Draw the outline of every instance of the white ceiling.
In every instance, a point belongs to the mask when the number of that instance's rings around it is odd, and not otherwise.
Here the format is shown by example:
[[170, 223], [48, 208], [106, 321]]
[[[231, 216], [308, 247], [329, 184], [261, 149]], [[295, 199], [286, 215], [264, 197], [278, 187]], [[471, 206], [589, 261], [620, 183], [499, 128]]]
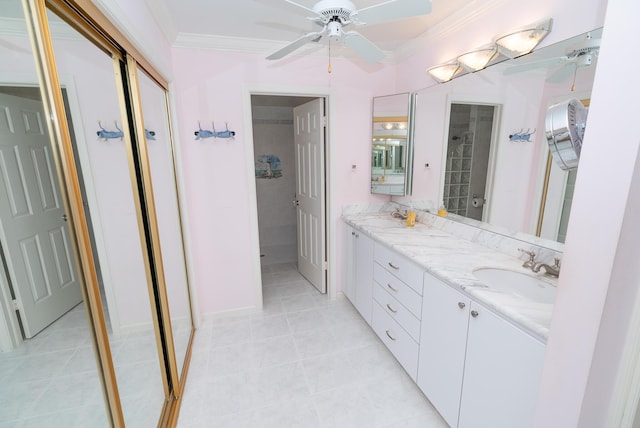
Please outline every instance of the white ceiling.
[[[146, 0], [156, 19], [172, 44], [179, 39], [196, 35], [214, 38], [218, 37], [246, 39], [244, 43], [254, 41], [264, 49], [266, 41], [273, 41], [273, 50], [309, 32], [318, 30], [318, 25], [306, 19], [310, 12], [281, 0]], [[355, 29], [385, 51], [392, 52], [453, 14], [477, 2], [466, 0], [432, 0], [432, 12], [427, 15], [370, 26], [348, 26], [349, 30]], [[351, 0], [359, 10], [386, 0]], [[316, 0], [297, 0], [298, 3], [310, 8], [315, 4]]]

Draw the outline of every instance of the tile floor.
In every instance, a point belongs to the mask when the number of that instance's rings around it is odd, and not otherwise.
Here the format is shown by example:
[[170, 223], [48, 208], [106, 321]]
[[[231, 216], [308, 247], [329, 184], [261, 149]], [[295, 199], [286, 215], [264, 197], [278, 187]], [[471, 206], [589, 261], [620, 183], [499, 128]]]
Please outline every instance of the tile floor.
[[264, 310], [258, 312], [232, 313], [207, 320], [197, 332], [178, 428], [269, 427], [336, 427], [440, 428], [447, 426], [417, 387], [360, 316], [347, 299], [341, 297], [333, 301], [317, 292], [297, 271], [294, 264], [282, 264], [263, 267]]
[[[341, 297], [334, 301], [319, 293], [297, 272], [294, 264], [279, 264], [263, 268], [263, 288], [265, 304], [263, 310], [223, 315], [207, 320], [197, 333], [178, 428], [240, 427], [336, 427], [442, 428], [447, 426], [412, 381], [347, 300]], [[0, 354], [0, 428], [106, 427], [107, 422], [83, 305], [78, 306], [16, 351]], [[156, 426], [161, 401], [148, 399], [158, 393], [160, 385], [146, 384], [145, 379], [156, 379], [157, 362], [138, 345], [149, 340], [142, 331], [110, 339], [127, 426], [144, 428]]]
[[[0, 354], [0, 428], [96, 428], [109, 426], [87, 321], [84, 305], [80, 304], [33, 338], [25, 341], [18, 349]], [[156, 354], [155, 335], [152, 327], [109, 338], [125, 420], [129, 427], [155, 427], [162, 408], [164, 393], [159, 371], [160, 367]]]
[[102, 427], [107, 426], [107, 419], [84, 307], [81, 303], [53, 324], [31, 339], [24, 342], [18, 349], [0, 354], [0, 424], [1, 428], [32, 427], [84, 427], [89, 426]]

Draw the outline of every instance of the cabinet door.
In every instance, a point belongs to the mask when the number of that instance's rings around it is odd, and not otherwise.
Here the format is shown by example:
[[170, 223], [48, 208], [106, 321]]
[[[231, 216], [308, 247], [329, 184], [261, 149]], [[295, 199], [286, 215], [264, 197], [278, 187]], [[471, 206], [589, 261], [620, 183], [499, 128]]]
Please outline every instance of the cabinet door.
[[428, 274], [425, 274], [422, 313], [422, 321], [417, 383], [420, 388], [449, 425], [453, 427], [457, 426], [465, 360], [465, 353], [470, 301], [466, 296]]
[[483, 307], [472, 303], [470, 314], [466, 357], [459, 423], [459, 428], [486, 427], [499, 428], [528, 427], [532, 425], [543, 364], [545, 348], [544, 344]]
[[355, 305], [355, 232], [353, 228], [345, 223], [343, 239], [343, 245], [345, 257], [344, 277], [343, 286], [343, 292], [348, 299]]
[[371, 324], [373, 293], [373, 259], [374, 243], [372, 239], [356, 230], [354, 235], [355, 285], [355, 306], [367, 323]]

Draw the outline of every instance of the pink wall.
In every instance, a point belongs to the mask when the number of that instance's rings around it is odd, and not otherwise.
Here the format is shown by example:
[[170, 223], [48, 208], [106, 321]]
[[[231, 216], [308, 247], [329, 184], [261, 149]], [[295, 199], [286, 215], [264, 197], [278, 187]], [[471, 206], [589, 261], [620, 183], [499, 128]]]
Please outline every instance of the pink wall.
[[607, 418], [612, 401], [612, 391], [620, 369], [620, 360], [640, 284], [638, 265], [640, 234], [638, 219], [640, 203], [638, 199], [638, 158], [639, 136], [627, 133], [629, 128], [617, 125], [637, 123], [636, 97], [627, 95], [640, 93], [640, 82], [635, 71], [640, 65], [639, 59], [622, 54], [621, 47], [628, 45], [630, 40], [640, 40], [640, 29], [629, 16], [640, 16], [640, 4], [624, 0], [609, 0], [605, 25], [589, 116], [569, 225], [558, 294], [555, 304], [538, 411], [537, 426], [554, 427], [608, 427]]
[[[333, 93], [332, 132], [334, 199], [338, 205], [376, 200], [368, 194], [369, 118], [371, 96], [392, 92], [413, 91], [434, 84], [423, 70], [490, 41], [498, 33], [547, 17], [554, 17], [554, 29], [543, 46], [601, 26], [607, 9], [607, 23], [594, 88], [589, 123], [577, 185], [559, 288], [548, 345], [536, 425], [542, 427], [602, 426], [610, 404], [612, 385], [619, 368], [616, 354], [622, 348], [631, 307], [627, 304], [636, 293], [639, 276], [632, 261], [625, 263], [624, 253], [635, 254], [640, 233], [630, 220], [638, 206], [635, 196], [628, 200], [629, 191], [639, 180], [633, 176], [637, 158], [638, 138], [611, 123], [635, 123], [635, 97], [620, 96], [640, 91], [635, 74], [638, 59], [632, 55], [618, 55], [620, 47], [640, 38], [640, 30], [629, 17], [640, 15], [640, 6], [630, 0], [608, 0], [581, 0], [524, 2], [500, 0], [485, 3], [485, 10], [457, 27], [438, 26], [417, 42], [421, 50], [399, 64], [397, 69], [368, 74], [346, 63], [334, 68], [334, 82], [327, 82], [323, 61], [311, 58], [279, 64], [267, 64], [261, 58], [247, 55], [180, 49], [173, 49], [176, 95], [193, 239], [198, 291], [203, 313], [256, 303], [248, 291], [255, 277], [245, 271], [245, 262], [250, 254], [248, 224], [248, 178], [242, 145], [249, 143], [241, 132], [235, 142], [193, 142], [192, 131], [198, 119], [226, 121], [239, 132], [245, 130], [243, 95], [251, 85], [279, 85], [286, 92], [309, 87], [320, 87]], [[359, 172], [350, 173], [350, 164], [357, 163]], [[333, 208], [331, 221], [335, 222], [339, 209]], [[618, 242], [621, 231], [630, 235]], [[609, 145], [595, 142], [616, 143], [616, 151]], [[396, 87], [390, 81], [395, 75]]]
[[[269, 62], [259, 55], [177, 48], [173, 51], [178, 134], [183, 159], [184, 177], [193, 250], [198, 300], [201, 314], [261, 305], [260, 296], [254, 292], [259, 285], [259, 273], [254, 262], [258, 256], [255, 238], [254, 212], [255, 186], [252, 182], [253, 162], [248, 158], [246, 145], [252, 145], [248, 98], [249, 91], [308, 95], [324, 93], [330, 97], [329, 184], [332, 188], [329, 222], [335, 225], [335, 234], [340, 237], [341, 226], [338, 220], [342, 204], [365, 202], [378, 199], [369, 194], [369, 169], [372, 96], [394, 93], [392, 67], [373, 66], [365, 70], [350, 62], [333, 59], [333, 74], [326, 73], [327, 59], [322, 57], [295, 57], [279, 62]], [[219, 129], [226, 123], [237, 133], [234, 140], [212, 140], [196, 141], [193, 134], [199, 121], [208, 128], [213, 120]], [[337, 278], [342, 278], [340, 250], [336, 245], [337, 239], [330, 235], [330, 252], [335, 250], [338, 262], [335, 270]], [[357, 164], [356, 173], [351, 172], [351, 164]]]

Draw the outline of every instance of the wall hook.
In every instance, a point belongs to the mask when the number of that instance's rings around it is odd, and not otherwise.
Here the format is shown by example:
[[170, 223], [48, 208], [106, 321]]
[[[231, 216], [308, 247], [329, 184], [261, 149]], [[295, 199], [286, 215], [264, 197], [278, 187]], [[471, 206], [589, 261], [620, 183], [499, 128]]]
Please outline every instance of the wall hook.
[[196, 136], [196, 140], [208, 138], [233, 138], [236, 134], [235, 132], [228, 129], [228, 124], [226, 124], [226, 129], [223, 131], [216, 131], [213, 121], [212, 123], [212, 131], [207, 130], [201, 128], [200, 122], [198, 122], [199, 129], [193, 133]]
[[530, 137], [536, 132], [535, 128], [532, 132], [529, 127], [525, 132], [523, 128], [518, 132], [515, 132], [509, 135], [509, 140], [513, 142], [522, 141], [526, 142], [530, 142], [532, 141]]
[[122, 140], [124, 135], [122, 130], [118, 126], [116, 121], [114, 121], [115, 127], [118, 131], [111, 131], [107, 130], [102, 126], [101, 121], [98, 121], [99, 127], [101, 129], [97, 131], [97, 135], [99, 139], [106, 141], [110, 139], [118, 139]]

